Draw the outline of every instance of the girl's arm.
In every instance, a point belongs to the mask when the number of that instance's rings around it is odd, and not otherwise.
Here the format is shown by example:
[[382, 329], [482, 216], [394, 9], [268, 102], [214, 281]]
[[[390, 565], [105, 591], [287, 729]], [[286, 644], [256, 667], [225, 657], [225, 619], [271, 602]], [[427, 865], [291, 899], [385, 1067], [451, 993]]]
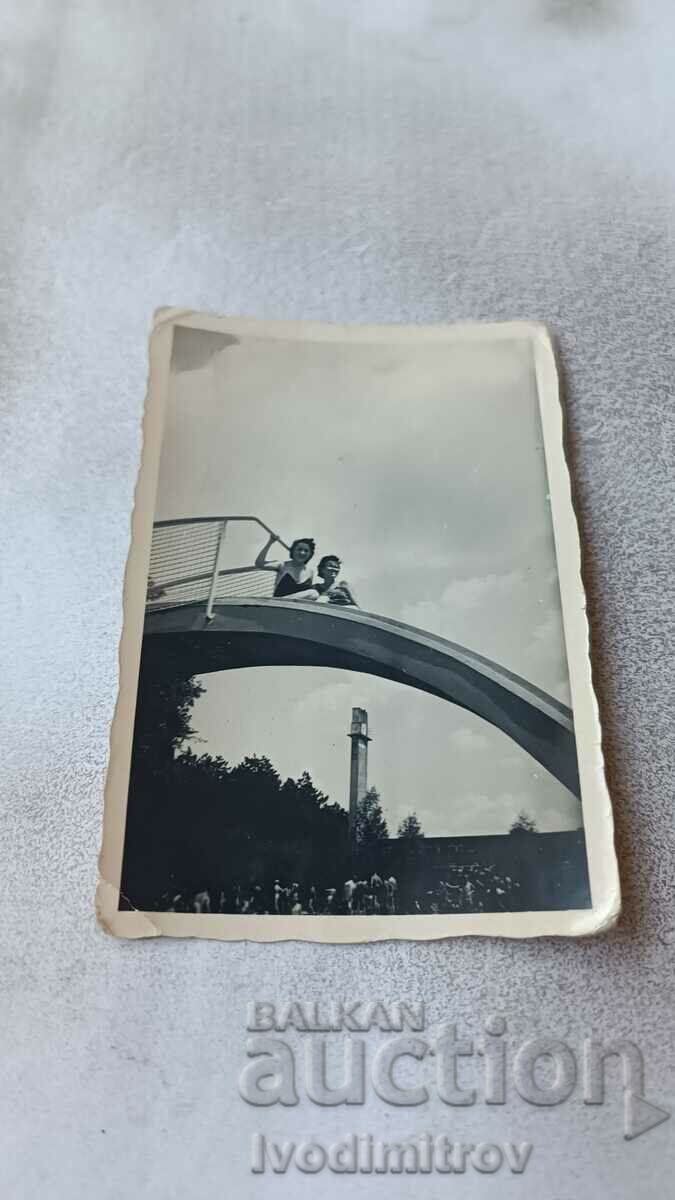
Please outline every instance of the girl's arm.
[[270, 548], [278, 539], [277, 535], [271, 533], [267, 541], [258, 554], [255, 560], [255, 567], [259, 569], [273, 571], [278, 571], [282, 564], [281, 561], [267, 561], [267, 554]]

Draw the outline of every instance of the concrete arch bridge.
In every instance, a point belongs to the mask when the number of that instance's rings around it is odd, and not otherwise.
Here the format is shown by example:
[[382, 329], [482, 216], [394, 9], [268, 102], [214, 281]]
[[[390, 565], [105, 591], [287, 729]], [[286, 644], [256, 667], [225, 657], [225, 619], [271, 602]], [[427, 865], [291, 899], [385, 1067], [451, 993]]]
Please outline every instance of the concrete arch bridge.
[[527, 681], [469, 649], [406, 624], [361, 609], [270, 598], [275, 576], [251, 567], [223, 567], [222, 547], [229, 522], [253, 521], [269, 532], [268, 526], [251, 516], [157, 523], [153, 534], [144, 635], [143, 657], [163, 674], [190, 675], [254, 666], [314, 666], [338, 668], [370, 674], [411, 686], [472, 712], [505, 733], [574, 794], [580, 793], [572, 710]]

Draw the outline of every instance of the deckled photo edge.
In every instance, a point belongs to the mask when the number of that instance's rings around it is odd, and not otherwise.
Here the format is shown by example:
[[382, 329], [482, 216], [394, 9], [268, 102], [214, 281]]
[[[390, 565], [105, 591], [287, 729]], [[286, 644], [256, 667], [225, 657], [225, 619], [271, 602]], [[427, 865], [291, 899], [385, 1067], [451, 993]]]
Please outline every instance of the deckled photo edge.
[[[149, 374], [143, 422], [143, 442], [131, 526], [131, 540], [125, 575], [123, 621], [119, 655], [119, 692], [110, 734], [110, 756], [105, 789], [103, 833], [96, 902], [99, 923], [106, 932], [125, 938], [165, 935], [260, 941], [296, 940], [341, 943], [407, 939], [436, 940], [456, 936], [487, 935], [517, 938], [588, 935], [604, 931], [614, 923], [621, 908], [610, 799], [604, 774], [598, 708], [592, 682], [578, 531], [562, 437], [562, 413], [554, 351], [547, 327], [537, 322], [469, 323], [450, 326], [347, 326], [308, 322], [273, 322], [209, 315], [171, 308], [158, 310], [150, 339]], [[176, 326], [264, 338], [326, 341], [411, 343], [528, 338], [532, 348], [549, 484], [566, 645], [576, 731], [579, 738], [584, 821], [593, 908], [577, 910], [449, 915], [345, 916], [261, 916], [119, 911], [121, 875], [129, 772], [145, 606], [145, 593], [161, 448], [163, 417], [168, 391], [173, 337]]]
[[590, 932], [599, 933], [615, 925], [621, 910], [620, 880], [614, 838], [613, 811], [605, 773], [599, 706], [593, 684], [590, 651], [590, 635], [582, 570], [579, 528], [573, 504], [572, 483], [565, 450], [563, 405], [554, 345], [550, 333], [542, 325], [535, 334], [533, 344], [544, 448], [551, 501], [552, 521], [561, 598], [562, 614], [580, 771], [582, 806], [591, 889], [593, 926]]
[[151, 915], [137, 911], [119, 912], [123, 851], [136, 698], [142, 642], [145, 606], [144, 602], [161, 447], [164, 409], [169, 381], [173, 331], [182, 314], [180, 309], [164, 308], [155, 313], [149, 340], [148, 376], [142, 420], [141, 451], [130, 524], [130, 539], [123, 588], [123, 621], [118, 654], [118, 693], [110, 732], [108, 769], [104, 791], [103, 835], [98, 864], [98, 880], [96, 892], [96, 912], [98, 923], [106, 932], [126, 938], [158, 935], [161, 931]]

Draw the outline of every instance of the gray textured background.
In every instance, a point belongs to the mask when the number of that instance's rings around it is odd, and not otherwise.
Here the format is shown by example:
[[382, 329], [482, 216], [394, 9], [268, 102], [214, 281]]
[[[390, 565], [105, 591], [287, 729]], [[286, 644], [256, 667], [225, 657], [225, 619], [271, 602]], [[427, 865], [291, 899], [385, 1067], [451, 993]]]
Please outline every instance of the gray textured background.
[[[375, 1103], [346, 1116], [306, 1106], [280, 1112], [247, 1109], [236, 1095], [246, 999], [269, 996], [422, 996], [433, 1020], [452, 1015], [472, 1033], [489, 1010], [506, 1014], [514, 1037], [552, 1031], [576, 1046], [584, 1032], [632, 1035], [646, 1053], [648, 1097], [675, 1107], [672, 983], [674, 687], [673, 656], [673, 239], [675, 148], [672, 4], [623, 0], [463, 0], [115, 1], [26, 0], [5, 6], [2, 20], [3, 162], [2, 576], [2, 1052], [0, 1193], [8, 1198], [173, 1200], [319, 1194], [312, 1177], [251, 1178], [244, 1127], [288, 1137], [353, 1129], [403, 1135], [423, 1128], [490, 1140], [531, 1138], [536, 1147], [525, 1177], [319, 1178], [322, 1195], [444, 1195], [644, 1198], [666, 1193], [675, 1167], [673, 1121], [628, 1144], [622, 1140], [617, 1086], [603, 1108], [585, 1109], [576, 1095], [558, 1109], [533, 1109], [512, 1098], [504, 1109], [386, 1111]], [[146, 338], [152, 310], [163, 304], [272, 317], [421, 322], [529, 317], [548, 321], [558, 335], [567, 379], [570, 448], [584, 542], [595, 661], [621, 852], [625, 913], [618, 931], [588, 943], [469, 941], [348, 948], [116, 942], [96, 930], [92, 913], [108, 735], [115, 697], [122, 589], [146, 374]]]

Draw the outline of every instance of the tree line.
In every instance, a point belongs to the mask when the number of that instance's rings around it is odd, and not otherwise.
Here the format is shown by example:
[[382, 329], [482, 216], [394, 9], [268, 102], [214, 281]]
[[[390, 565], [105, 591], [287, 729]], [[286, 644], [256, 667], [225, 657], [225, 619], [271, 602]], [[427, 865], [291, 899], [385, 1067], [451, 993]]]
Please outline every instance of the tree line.
[[[126, 902], [136, 907], [151, 907], [158, 897], [177, 891], [229, 885], [234, 880], [245, 882], [281, 877], [305, 884], [348, 878], [354, 866], [347, 811], [316, 786], [307, 770], [296, 779], [283, 779], [267, 756], [252, 755], [233, 765], [221, 756], [195, 752], [190, 743], [197, 737], [191, 723], [193, 705], [205, 689], [193, 678], [160, 678], [142, 666], [139, 681], [128, 804], [122, 889]], [[358, 806], [353, 833], [355, 848], [365, 864], [376, 851], [377, 843], [390, 837], [379, 793], [372, 787]], [[414, 839], [424, 836], [417, 816], [413, 812], [399, 824], [398, 837]]]

